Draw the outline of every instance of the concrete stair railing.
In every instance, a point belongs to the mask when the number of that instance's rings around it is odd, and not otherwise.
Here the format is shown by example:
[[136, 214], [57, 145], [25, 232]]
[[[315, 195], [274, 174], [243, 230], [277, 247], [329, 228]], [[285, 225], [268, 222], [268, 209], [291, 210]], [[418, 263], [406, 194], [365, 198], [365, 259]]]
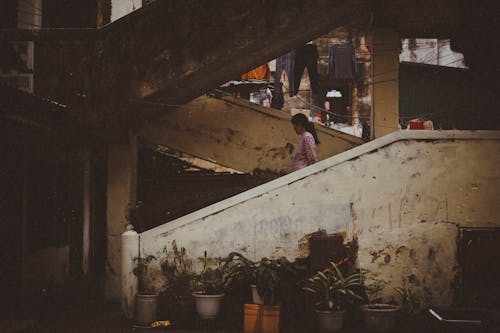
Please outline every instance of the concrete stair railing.
[[483, 227], [500, 227], [500, 197], [497, 192], [500, 187], [500, 132], [476, 131], [400, 131], [362, 145], [280, 178], [145, 232], [136, 237], [141, 256], [154, 255], [161, 258], [163, 249], [175, 240], [178, 246], [186, 247], [189, 257], [198, 258], [206, 249], [211, 256], [224, 256], [233, 251], [240, 251], [253, 260], [268, 256], [286, 256], [290, 259], [307, 256], [308, 250], [304, 245], [305, 235], [323, 229], [330, 233], [345, 231], [348, 240], [356, 240], [358, 244], [356, 265], [365, 270], [365, 283], [379, 285], [378, 295], [386, 298], [393, 294], [393, 289], [409, 278], [420, 283], [414, 289], [419, 296], [440, 306], [450, 305], [453, 297], [452, 281], [457, 277], [457, 241], [460, 228]]
[[[291, 123], [291, 116], [279, 110], [268, 108], [225, 94], [218, 94], [214, 96], [203, 96], [196, 99], [179, 108], [172, 110], [158, 120], [147, 123], [138, 134], [149, 142], [165, 145], [174, 149], [247, 173], [253, 173], [257, 171], [265, 171], [277, 174], [288, 174], [298, 137], [293, 130]], [[317, 147], [318, 160], [322, 160], [358, 146], [364, 143], [363, 139], [341, 132], [317, 124], [316, 128], [321, 143]]]

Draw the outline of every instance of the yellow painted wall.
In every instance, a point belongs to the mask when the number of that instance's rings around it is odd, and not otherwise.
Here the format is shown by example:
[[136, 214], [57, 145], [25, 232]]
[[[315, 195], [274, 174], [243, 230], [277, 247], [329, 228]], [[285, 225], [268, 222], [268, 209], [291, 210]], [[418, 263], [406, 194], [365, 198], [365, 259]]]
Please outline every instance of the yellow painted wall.
[[[245, 172], [252, 172], [256, 169], [269, 170], [274, 172], [285, 173], [289, 171], [294, 148], [298, 140], [291, 124], [291, 116], [277, 110], [267, 108], [226, 95], [221, 98], [202, 96], [180, 108], [170, 111], [160, 121], [148, 124], [137, 134], [144, 139], [157, 144], [162, 144], [181, 151]], [[317, 149], [319, 159], [324, 159], [352, 148], [363, 143], [361, 139], [347, 134], [317, 126], [320, 143]]]
[[374, 138], [378, 138], [398, 130], [399, 116], [399, 55], [400, 39], [398, 33], [392, 30], [378, 29], [374, 31], [373, 44], [373, 66], [374, 70], [373, 85], [373, 97], [374, 103], [373, 110]]

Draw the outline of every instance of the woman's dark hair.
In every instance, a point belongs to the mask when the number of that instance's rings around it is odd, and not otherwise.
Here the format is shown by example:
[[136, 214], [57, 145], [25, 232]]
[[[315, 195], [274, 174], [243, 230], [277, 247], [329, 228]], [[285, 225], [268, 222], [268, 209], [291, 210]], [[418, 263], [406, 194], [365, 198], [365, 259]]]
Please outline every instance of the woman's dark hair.
[[305, 115], [301, 113], [296, 113], [292, 118], [292, 124], [303, 126], [306, 130], [307, 132], [311, 133], [314, 138], [316, 144], [320, 143], [314, 124], [308, 120], [308, 119]]

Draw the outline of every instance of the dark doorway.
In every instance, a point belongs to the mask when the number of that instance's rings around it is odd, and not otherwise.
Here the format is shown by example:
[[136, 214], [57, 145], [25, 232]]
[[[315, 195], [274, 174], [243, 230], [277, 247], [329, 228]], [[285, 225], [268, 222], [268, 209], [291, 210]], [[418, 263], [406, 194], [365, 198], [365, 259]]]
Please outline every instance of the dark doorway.
[[500, 252], [500, 228], [494, 228], [478, 229], [473, 228], [461, 230], [459, 245], [459, 260], [461, 268], [461, 286], [460, 291], [461, 301], [465, 306], [496, 307], [500, 307], [500, 260], [497, 259]]
[[[344, 85], [334, 85], [326, 87], [325, 100], [325, 109], [330, 110], [329, 118], [335, 123], [351, 123], [351, 114], [350, 110], [352, 99], [351, 93], [352, 89], [350, 84], [346, 84]], [[322, 115], [322, 119], [326, 119], [326, 115]]]

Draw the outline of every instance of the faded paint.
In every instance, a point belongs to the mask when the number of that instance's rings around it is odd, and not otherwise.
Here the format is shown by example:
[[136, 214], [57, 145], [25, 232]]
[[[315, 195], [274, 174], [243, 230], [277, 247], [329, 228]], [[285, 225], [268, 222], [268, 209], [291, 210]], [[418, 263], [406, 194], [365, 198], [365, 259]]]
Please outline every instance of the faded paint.
[[306, 234], [322, 229], [330, 233], [346, 231], [348, 240], [357, 234], [359, 244], [358, 259], [360, 268], [365, 270], [365, 277], [372, 298], [379, 297], [388, 300], [396, 296], [393, 287], [401, 286], [403, 280], [408, 281], [419, 299], [425, 304], [445, 306], [453, 301], [453, 284], [457, 275], [457, 238], [459, 227], [500, 227], [498, 189], [500, 185], [500, 132], [457, 132], [401, 131], [376, 140], [176, 220], [141, 234], [141, 254], [161, 256], [162, 249], [173, 241], [186, 248], [190, 256], [198, 257], [207, 249], [210, 255], [223, 256], [234, 250], [239, 251], [253, 259], [268, 256], [284, 255], [291, 259], [301, 255], [299, 245]]
[[[148, 141], [165, 145], [180, 151], [244, 172], [252, 172], [257, 169], [281, 173], [287, 173], [291, 165], [291, 161], [298, 138], [291, 125], [291, 116], [277, 110], [267, 108], [230, 96], [225, 95], [219, 98], [203, 96], [184, 106], [171, 111], [158, 122], [146, 124], [138, 134]], [[361, 139], [341, 132], [317, 126], [320, 143], [317, 148], [319, 160], [324, 159], [352, 148], [363, 143]]]
[[378, 138], [398, 130], [399, 126], [399, 57], [400, 41], [398, 33], [392, 30], [375, 29], [373, 39], [373, 75], [372, 79], [373, 91], [373, 120], [372, 118], [373, 137]]

